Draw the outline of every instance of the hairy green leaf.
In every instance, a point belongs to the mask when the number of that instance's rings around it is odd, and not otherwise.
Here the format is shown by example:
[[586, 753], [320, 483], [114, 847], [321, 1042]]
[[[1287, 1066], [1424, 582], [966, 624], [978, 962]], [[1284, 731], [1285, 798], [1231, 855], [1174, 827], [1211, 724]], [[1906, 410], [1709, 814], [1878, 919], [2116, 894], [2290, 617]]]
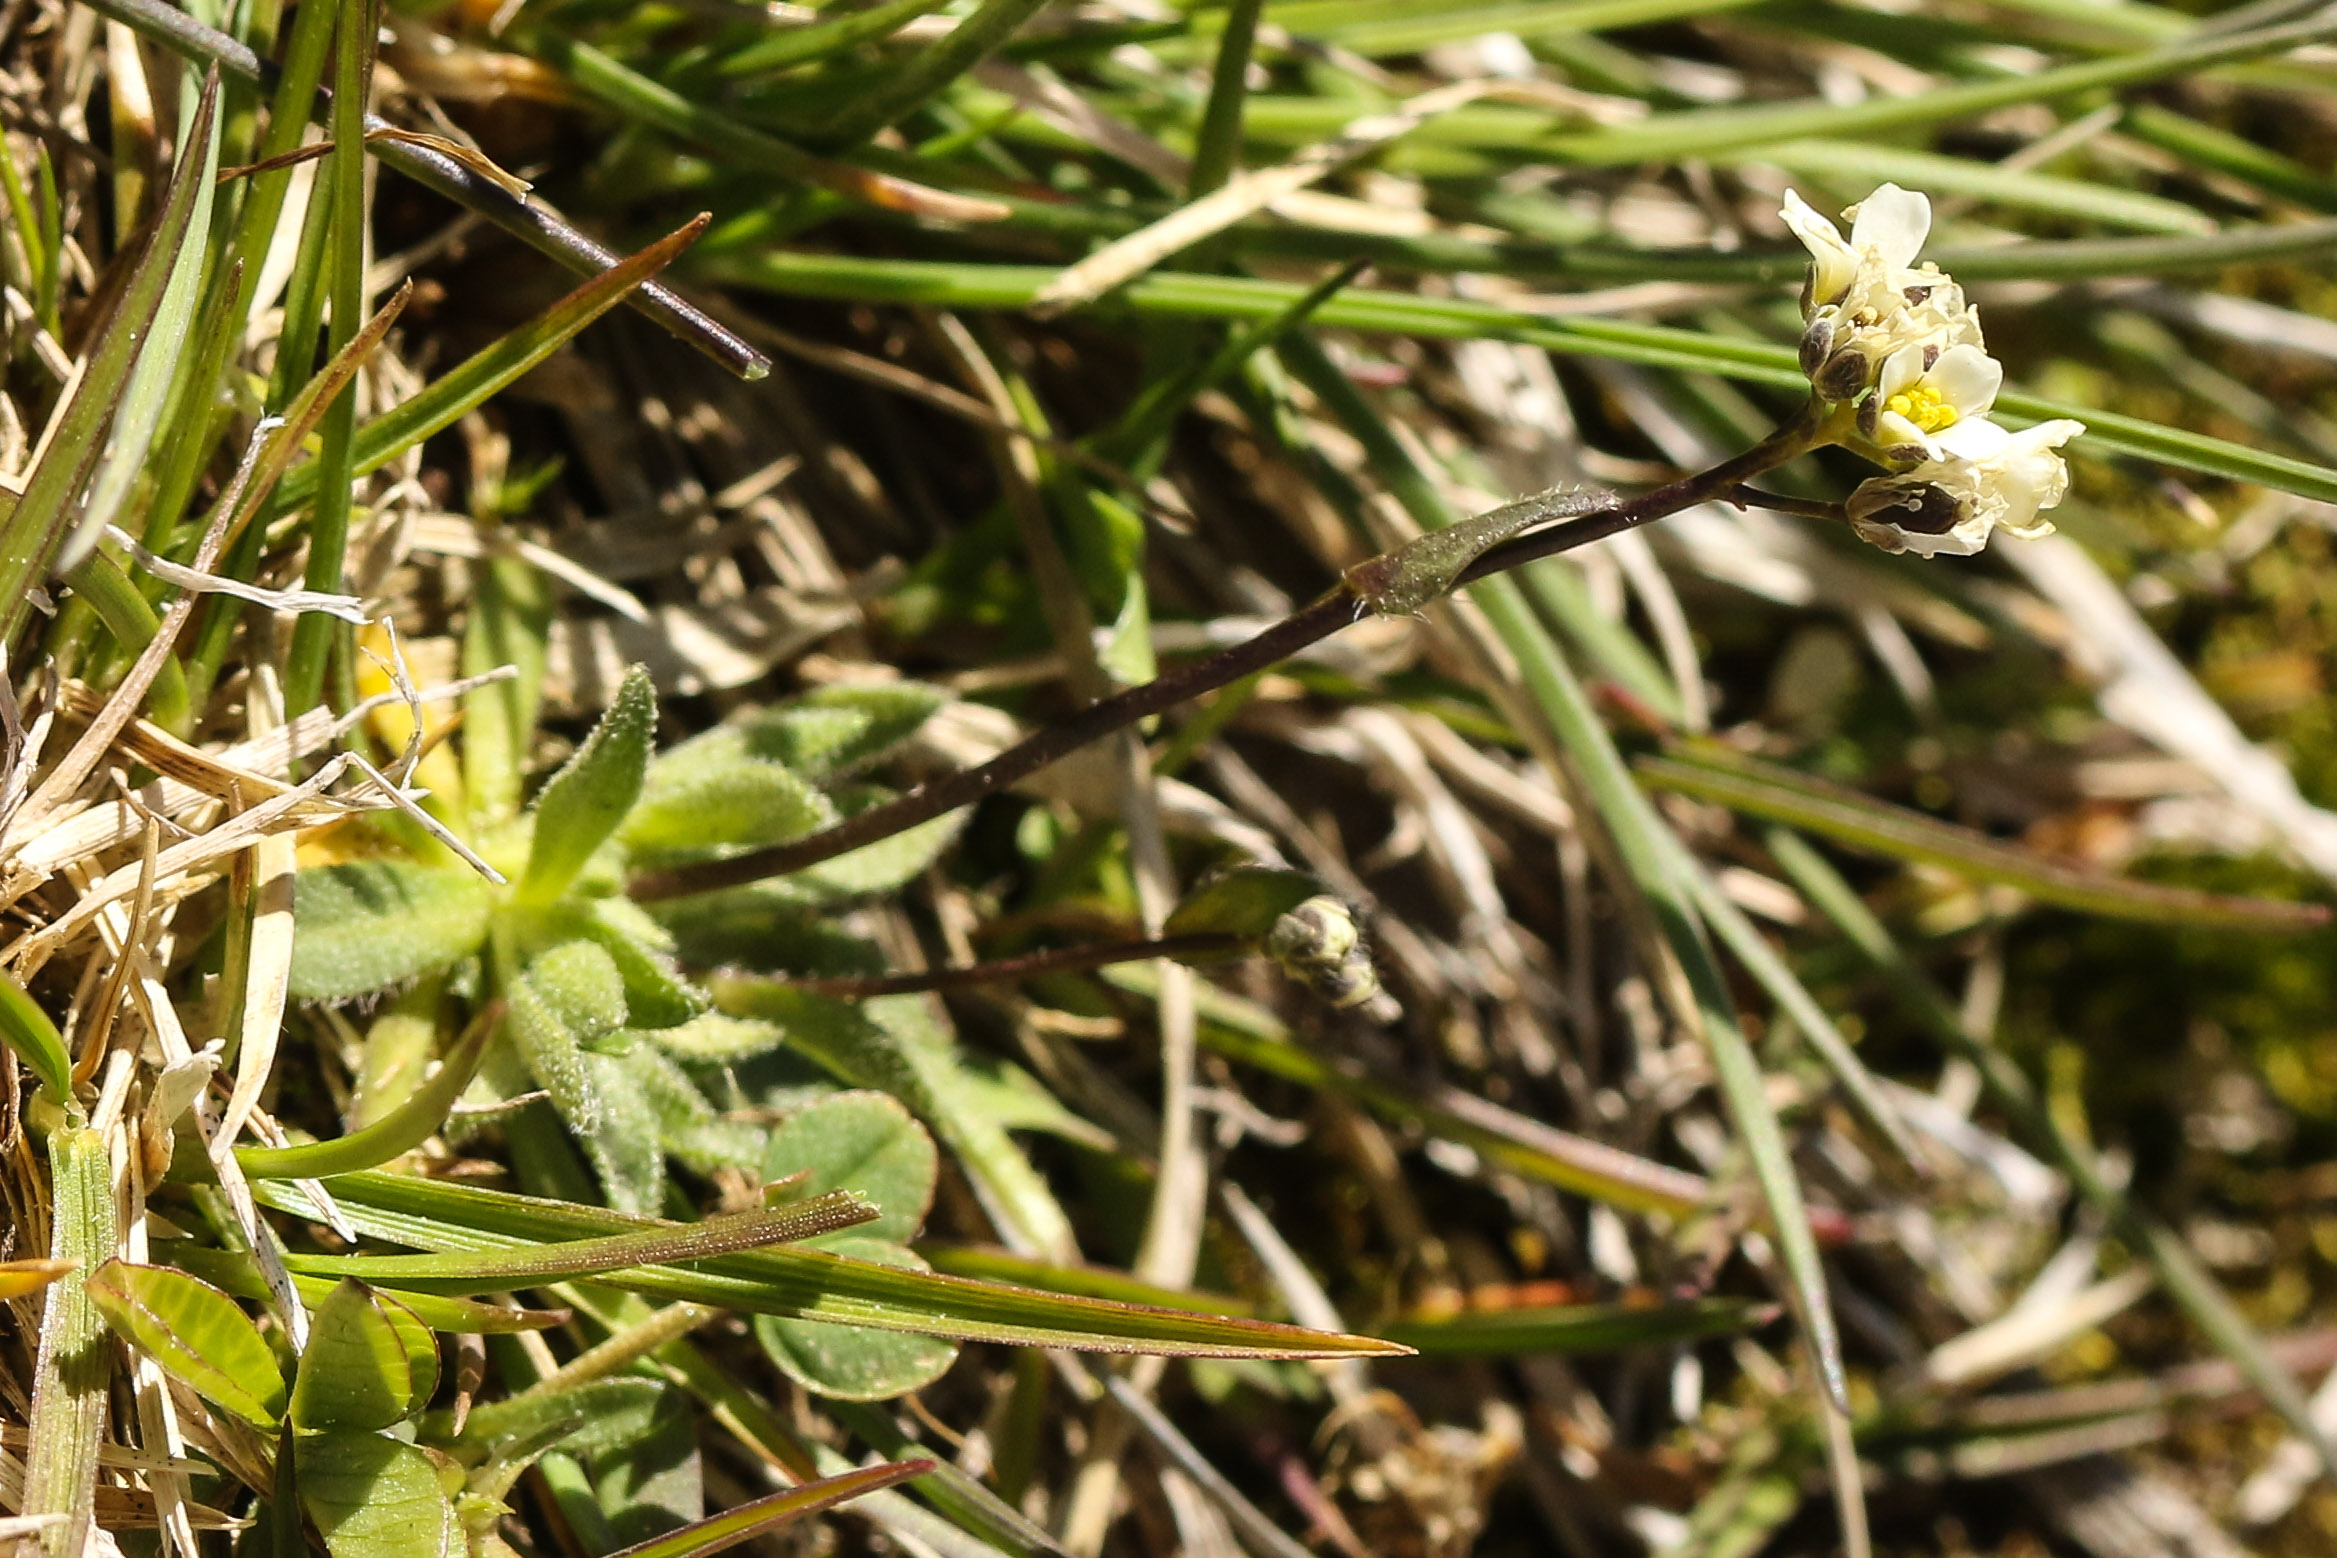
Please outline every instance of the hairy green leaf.
[[[847, 1189], [877, 1207], [877, 1220], [842, 1237], [856, 1246], [868, 1239], [902, 1242], [914, 1237], [930, 1208], [938, 1170], [938, 1155], [930, 1136], [900, 1101], [883, 1092], [856, 1089], [818, 1100], [789, 1117], [771, 1135], [761, 1166], [766, 1181], [785, 1180], [801, 1172], [799, 1195]], [[833, 1240], [824, 1247], [841, 1248]]]
[[655, 692], [646, 668], [637, 665], [629, 668], [607, 712], [575, 755], [547, 784], [534, 806], [535, 823], [527, 866], [516, 891], [516, 902], [546, 905], [565, 893], [591, 856], [612, 836], [639, 799], [654, 747], [657, 716]]
[[295, 892], [296, 933], [290, 976], [291, 993], [307, 1000], [337, 1000], [366, 995], [451, 965], [476, 952], [485, 938], [491, 905], [487, 883], [467, 871], [450, 871], [401, 860], [377, 859], [306, 869], [297, 874]]
[[902, 681], [859, 685], [834, 685], [816, 689], [784, 705], [740, 718], [733, 724], [756, 755], [773, 760], [816, 782], [825, 783], [857, 773], [888, 755], [952, 700], [945, 690], [922, 683]]
[[[681, 863], [789, 841], [829, 825], [837, 817], [832, 803], [806, 779], [777, 763], [701, 749], [692, 741], [666, 755], [652, 768], [640, 803], [626, 820], [619, 836], [636, 862], [652, 865]], [[734, 732], [718, 731], [711, 734], [735, 745]]]

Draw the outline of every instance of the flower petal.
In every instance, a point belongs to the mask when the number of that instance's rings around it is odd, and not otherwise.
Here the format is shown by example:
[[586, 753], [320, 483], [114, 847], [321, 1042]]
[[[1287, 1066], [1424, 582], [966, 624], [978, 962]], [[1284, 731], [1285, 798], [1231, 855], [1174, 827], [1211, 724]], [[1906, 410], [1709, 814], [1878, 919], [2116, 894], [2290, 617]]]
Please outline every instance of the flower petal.
[[1861, 257], [1871, 253], [1885, 268], [1896, 270], [1910, 267], [1927, 237], [1932, 220], [1928, 197], [1886, 182], [1853, 209], [1855, 213], [1850, 245]]
[[1841, 235], [1836, 225], [1811, 207], [1790, 187], [1785, 194], [1780, 215], [1811, 255], [1813, 263], [1811, 292], [1814, 302], [1824, 304], [1838, 300], [1856, 278], [1857, 254]]
[[2002, 364], [1980, 348], [1967, 344], [1948, 346], [1926, 376], [1946, 404], [1954, 408], [1960, 419], [1981, 416], [1992, 406], [2004, 377]]
[[1963, 418], [1940, 432], [1934, 441], [1949, 458], [1970, 461], [1987, 460], [2003, 452], [2016, 436], [1984, 416], [1974, 415]]

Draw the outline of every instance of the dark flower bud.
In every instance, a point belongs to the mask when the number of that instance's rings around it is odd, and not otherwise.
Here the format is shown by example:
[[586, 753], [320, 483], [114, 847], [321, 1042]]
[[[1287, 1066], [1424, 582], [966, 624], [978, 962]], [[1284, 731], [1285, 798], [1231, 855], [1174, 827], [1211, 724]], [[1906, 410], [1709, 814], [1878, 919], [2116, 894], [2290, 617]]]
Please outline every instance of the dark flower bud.
[[1345, 1009], [1367, 1004], [1379, 991], [1378, 979], [1363, 934], [1349, 908], [1335, 897], [1319, 896], [1305, 901], [1276, 921], [1263, 950], [1288, 976], [1305, 985], [1334, 1007]]

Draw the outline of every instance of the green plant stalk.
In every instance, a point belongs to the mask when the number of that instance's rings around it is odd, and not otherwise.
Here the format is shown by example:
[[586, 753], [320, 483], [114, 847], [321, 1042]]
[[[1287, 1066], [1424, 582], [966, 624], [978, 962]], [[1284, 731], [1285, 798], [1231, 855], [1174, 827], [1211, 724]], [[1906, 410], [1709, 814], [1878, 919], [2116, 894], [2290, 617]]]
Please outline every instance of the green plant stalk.
[[48, 1287], [35, 1369], [21, 1512], [28, 1516], [60, 1515], [65, 1519], [40, 1533], [41, 1550], [52, 1558], [79, 1558], [91, 1529], [94, 1494], [107, 1411], [112, 1358], [106, 1322], [86, 1290], [86, 1275], [113, 1255], [120, 1233], [103, 1136], [77, 1120], [53, 1133], [49, 1145], [52, 1179], [52, 1256], [78, 1265]]
[[2092, 1148], [2065, 1130], [2018, 1066], [1995, 1045], [1970, 1032], [1948, 999], [1909, 958], [1850, 885], [1806, 840], [1785, 828], [1772, 828], [1764, 839], [1772, 856], [1817, 909], [1886, 977], [1904, 1006], [1948, 1048], [1974, 1064], [1991, 1096], [2014, 1122], [2019, 1135], [2046, 1153], [2063, 1171], [2086, 1201], [2132, 1249], [2151, 1265], [2165, 1290], [2316, 1455], [2326, 1476], [2337, 1480], [2337, 1448], [2317, 1424], [2310, 1402], [2294, 1376], [2275, 1358], [2242, 1313], [2171, 1228], [2143, 1211], [2103, 1176]]
[[[365, 200], [365, 132], [376, 35], [374, 0], [339, 0], [340, 17], [335, 56], [331, 126], [332, 146], [322, 178], [330, 184], [332, 213], [328, 289], [331, 311], [328, 350], [337, 357], [361, 329], [369, 212]], [[354, 482], [355, 394], [343, 393], [327, 407], [320, 429], [316, 498], [307, 529], [306, 586], [313, 591], [342, 592]], [[302, 614], [294, 624], [283, 680], [286, 712], [296, 716], [324, 700], [328, 661], [338, 660], [339, 672], [332, 702], [341, 707], [354, 702], [353, 631], [337, 618], [315, 612]]]
[[956, 28], [889, 73], [876, 89], [838, 117], [824, 137], [833, 145], [855, 145], [900, 122], [993, 52], [1042, 7], [1046, 0], [986, 0], [977, 10], [961, 20]]

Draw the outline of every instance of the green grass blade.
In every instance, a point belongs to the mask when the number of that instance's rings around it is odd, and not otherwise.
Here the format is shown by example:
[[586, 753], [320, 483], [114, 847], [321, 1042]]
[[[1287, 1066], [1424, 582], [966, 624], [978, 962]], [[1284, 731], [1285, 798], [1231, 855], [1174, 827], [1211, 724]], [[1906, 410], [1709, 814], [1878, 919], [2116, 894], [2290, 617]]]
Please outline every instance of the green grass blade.
[[951, 31], [887, 74], [872, 92], [836, 118], [825, 137], [835, 145], [854, 145], [901, 121], [994, 51], [1039, 10], [1046, 0], [986, 0]]
[[0, 1038], [32, 1072], [56, 1104], [70, 1106], [74, 1097], [71, 1080], [72, 1062], [61, 1035], [40, 1005], [29, 995], [13, 974], [0, 970]]
[[[1404, 1350], [1378, 1340], [1251, 1320], [1189, 1314], [1035, 1291], [858, 1262], [807, 1250], [764, 1250], [706, 1260], [694, 1272], [660, 1266], [600, 1274], [598, 1284], [737, 1310], [1009, 1344], [1190, 1356], [1321, 1357], [1388, 1355]], [[378, 1173], [336, 1177], [327, 1185], [359, 1232], [395, 1243], [466, 1254], [518, 1252], [520, 1259], [546, 1243], [625, 1234], [671, 1239], [689, 1228], [587, 1206]], [[306, 1199], [271, 1182], [254, 1187], [261, 1199], [297, 1214], [306, 1209]]]
[[[1324, 303], [1314, 318], [1325, 326], [1437, 339], [1498, 339], [1551, 351], [1692, 372], [1798, 391], [1806, 385], [1789, 347], [1619, 320], [1550, 317], [1464, 300], [1352, 287]], [[724, 279], [788, 294], [964, 308], [1019, 308], [1058, 273], [1049, 268], [898, 261], [775, 252], [714, 257], [705, 268]], [[2088, 423], [2088, 432], [2073, 448], [2136, 455], [2180, 469], [2247, 481], [2327, 502], [2337, 502], [2337, 469], [2133, 418], [2007, 390], [1996, 402], [2010, 423], [2070, 416]], [[1263, 320], [1285, 312], [1305, 294], [1299, 284], [1156, 271], [1114, 294], [1109, 303], [1149, 315]], [[2337, 245], [2337, 222], [2255, 228], [2276, 237], [2303, 232], [2321, 249]], [[2210, 238], [2131, 241], [2194, 254], [2235, 234]], [[2000, 252], [2011, 256], [2050, 246], [2023, 244]], [[1803, 264], [1796, 260], [1790, 274], [1797, 281]], [[1958, 258], [1967, 276], [1976, 270]]]
[[699, 1558], [748, 1540], [802, 1518], [935, 1470], [933, 1461], [915, 1460], [859, 1469], [760, 1498], [624, 1549], [611, 1558]]
[[1645, 783], [1723, 805], [1743, 813], [1819, 833], [1842, 843], [1895, 858], [1939, 866], [1974, 879], [2010, 886], [2040, 901], [2088, 913], [2159, 924], [2267, 931], [2300, 931], [2326, 924], [2330, 916], [2325, 905], [2238, 898], [2117, 878], [2086, 868], [2064, 865], [1966, 829], [1787, 770], [1734, 757], [1720, 763], [1648, 757], [1635, 765]]
[[[446, 427], [548, 357], [589, 324], [671, 263], [704, 229], [709, 219], [702, 214], [680, 229], [590, 279], [527, 324], [486, 347], [409, 400], [365, 424], [357, 431], [351, 475], [365, 475]], [[320, 470], [313, 461], [288, 473], [279, 486], [278, 503], [286, 508], [315, 499]]]
[[1668, 1303], [1618, 1303], [1524, 1307], [1397, 1318], [1382, 1327], [1391, 1340], [1400, 1340], [1427, 1358], [1504, 1357], [1548, 1353], [1607, 1353], [1630, 1347], [1677, 1344], [1744, 1332], [1768, 1323], [1778, 1312], [1777, 1306], [1733, 1298], [1707, 1298]]
[[1907, 96], [1877, 95], [1857, 104], [1837, 105], [1815, 100], [1659, 114], [1637, 124], [1601, 131], [1550, 136], [1542, 144], [1551, 160], [1581, 166], [1619, 166], [1739, 152], [1780, 141], [1806, 137], [1862, 138], [1889, 130], [1962, 121], [2010, 105], [2043, 102], [2185, 76], [2221, 65], [2266, 57], [2337, 37], [2337, 22], [2318, 19], [2205, 39], [2184, 39], [2160, 47], [2021, 74], [1957, 84]]
[[910, 22], [942, 8], [948, 0], [884, 0], [880, 4], [838, 15], [827, 15], [811, 25], [779, 31], [724, 58], [717, 67], [718, 75], [732, 79], [782, 70], [886, 39]]
[[36, 1358], [19, 1513], [29, 1517], [62, 1516], [36, 1538], [48, 1558], [78, 1558], [89, 1535], [113, 1362], [105, 1320], [86, 1288], [89, 1273], [113, 1254], [119, 1239], [119, 1220], [111, 1182], [109, 1155], [100, 1133], [76, 1122], [50, 1136], [52, 1257], [78, 1265], [47, 1287]]
[[[447, 1334], [490, 1335], [552, 1329], [568, 1323], [572, 1316], [566, 1308], [524, 1309], [408, 1290], [399, 1292], [398, 1299], [431, 1330]], [[190, 1241], [171, 1241], [164, 1249], [172, 1263], [233, 1296], [257, 1302], [269, 1301], [270, 1291], [249, 1255], [201, 1246]], [[318, 1310], [337, 1284], [334, 1278], [293, 1273], [292, 1284], [306, 1310]]]
[[[1847, 1412], [1847, 1386], [1820, 1258], [1788, 1147], [1768, 1103], [1761, 1071], [1736, 1018], [1733, 1002], [1671, 858], [1678, 844], [1663, 837], [1666, 827], [1630, 779], [1630, 773], [1572, 669], [1529, 609], [1514, 581], [1495, 577], [1471, 587], [1471, 597], [1515, 658], [1525, 688], [1576, 765], [1586, 795], [1597, 808], [1624, 869], [1640, 894], [1685, 987], [1675, 1005], [1684, 1019], [1699, 1019], [1717, 1083], [1766, 1203], [1798, 1317], [1832, 1403]], [[1446, 530], [1457, 520], [1350, 380], [1310, 342], [1293, 342], [1283, 350], [1294, 371], [1363, 446], [1374, 469], [1426, 531]]]
[[497, 1027], [491, 1022], [477, 1022], [460, 1038], [433, 1075], [397, 1107], [375, 1123], [332, 1140], [275, 1148], [243, 1146], [236, 1149], [237, 1159], [248, 1179], [312, 1179], [374, 1168], [420, 1146], [443, 1127], [453, 1106], [476, 1073]]
[[834, 1192], [782, 1210], [735, 1213], [685, 1224], [537, 1245], [520, 1252], [498, 1254], [454, 1253], [378, 1256], [286, 1256], [290, 1270], [424, 1292], [464, 1294], [532, 1287], [636, 1267], [707, 1260], [745, 1250], [832, 1233], [869, 1220], [866, 1204], [847, 1192]]
[[218, 88], [214, 72], [196, 109], [194, 131], [180, 153], [162, 212], [70, 398], [55, 412], [56, 422], [12, 512], [0, 524], [0, 647], [13, 642], [31, 609], [32, 591], [44, 581], [71, 528], [80, 498], [103, 449], [103, 434], [112, 423], [179, 258], [189, 242], [197, 210], [210, 191], [208, 166]]

